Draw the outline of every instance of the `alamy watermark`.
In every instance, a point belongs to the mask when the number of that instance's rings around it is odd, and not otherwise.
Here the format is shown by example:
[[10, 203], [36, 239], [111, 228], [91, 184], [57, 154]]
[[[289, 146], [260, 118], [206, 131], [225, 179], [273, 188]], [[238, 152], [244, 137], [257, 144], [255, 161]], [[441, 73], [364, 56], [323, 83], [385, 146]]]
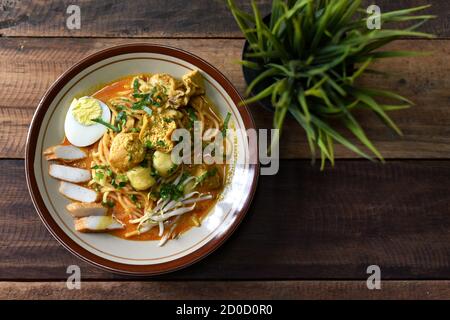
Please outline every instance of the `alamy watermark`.
[[66, 287], [70, 290], [75, 290], [73, 289], [80, 290], [81, 288], [81, 270], [79, 266], [77, 265], [69, 265], [67, 268], [66, 273], [70, 275], [67, 279], [66, 283]]
[[366, 283], [368, 289], [371, 290], [380, 290], [381, 288], [381, 268], [377, 265], [371, 265], [367, 267], [366, 272], [366, 273], [370, 275], [367, 280]]
[[369, 16], [366, 22], [367, 28], [371, 30], [376, 29], [381, 29], [381, 9], [379, 6], [375, 5], [370, 5], [367, 9], [367, 13]]
[[[171, 136], [171, 140], [177, 142], [171, 153], [171, 159], [174, 164], [231, 164], [238, 165], [255, 164], [262, 163], [261, 172], [262, 175], [275, 175], [279, 169], [279, 160], [278, 129], [269, 129], [228, 129], [225, 133], [216, 129], [208, 129], [202, 133], [202, 123], [195, 120], [192, 133], [188, 129], [181, 128], [175, 129]], [[237, 156], [236, 151], [243, 148], [249, 152], [244, 152], [244, 156]], [[245, 145], [239, 145], [236, 141], [240, 141]]]
[[81, 10], [79, 6], [77, 5], [69, 5], [66, 10], [66, 13], [69, 15], [66, 20], [66, 27], [70, 30], [77, 30], [81, 29]]

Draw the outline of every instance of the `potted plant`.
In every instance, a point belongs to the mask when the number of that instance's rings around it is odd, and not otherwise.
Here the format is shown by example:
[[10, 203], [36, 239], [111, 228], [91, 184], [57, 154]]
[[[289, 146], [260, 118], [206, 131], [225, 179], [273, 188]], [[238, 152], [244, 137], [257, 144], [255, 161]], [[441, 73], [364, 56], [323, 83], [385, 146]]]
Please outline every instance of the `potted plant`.
[[[384, 46], [402, 37], [433, 37], [429, 34], [415, 31], [418, 27], [433, 16], [427, 15], [413, 15], [429, 6], [418, 7], [382, 13], [380, 17], [382, 24], [381, 29], [370, 29], [367, 25], [368, 15], [360, 0], [273, 0], [271, 14], [263, 19], [256, 3], [252, 1], [252, 15], [238, 8], [233, 0], [228, 0], [228, 5], [235, 19], [246, 39], [242, 63], [248, 86], [246, 94], [250, 96], [244, 103], [253, 103], [259, 101], [269, 102], [274, 113], [273, 126], [281, 131], [286, 115], [290, 114], [304, 130], [314, 160], [317, 150], [320, 154], [322, 170], [327, 160], [334, 166], [334, 143], [340, 143], [358, 155], [372, 160], [376, 157], [383, 162], [383, 157], [366, 135], [354, 112], [361, 109], [374, 113], [389, 127], [401, 136], [401, 131], [389, 116], [388, 112], [410, 107], [413, 102], [393, 92], [361, 86], [358, 82], [359, 76], [377, 71], [370, 69], [374, 61], [387, 58], [413, 56], [424, 53], [399, 51], [383, 50]], [[336, 128], [337, 121], [369, 151], [363, 150]], [[409, 22], [413, 25], [402, 29], [392, 29], [392, 24]]]

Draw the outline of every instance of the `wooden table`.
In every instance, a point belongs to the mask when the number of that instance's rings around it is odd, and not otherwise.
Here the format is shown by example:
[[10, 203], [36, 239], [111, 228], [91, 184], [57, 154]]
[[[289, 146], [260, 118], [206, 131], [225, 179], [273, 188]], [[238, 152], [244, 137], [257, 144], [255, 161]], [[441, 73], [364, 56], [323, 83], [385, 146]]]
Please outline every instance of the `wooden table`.
[[[147, 279], [118, 276], [90, 266], [70, 254], [48, 233], [36, 214], [28, 194], [24, 174], [24, 152], [27, 130], [34, 111], [42, 94], [59, 75], [79, 59], [100, 49], [122, 43], [144, 42], [170, 45], [188, 50], [217, 66], [242, 92], [245, 86], [240, 67], [232, 61], [239, 59], [244, 40], [222, 1], [201, 0], [121, 1], [43, 1], [0, 0], [0, 281], [0, 298], [235, 298], [450, 298], [450, 107], [450, 3], [446, 0], [377, 0], [383, 10], [430, 3], [434, 6], [426, 11], [439, 16], [421, 29], [438, 35], [434, 40], [404, 40], [393, 43], [392, 48], [431, 51], [433, 55], [417, 58], [386, 61], [377, 66], [393, 75], [389, 78], [380, 77], [362, 80], [376, 86], [392, 88], [417, 102], [413, 108], [392, 115], [404, 132], [404, 137], [398, 138], [369, 115], [361, 114], [362, 124], [388, 161], [384, 165], [370, 163], [341, 148], [337, 150], [338, 161], [335, 168], [320, 172], [318, 166], [311, 166], [304, 134], [292, 120], [287, 122], [281, 146], [281, 168], [278, 175], [261, 177], [252, 207], [238, 231], [215, 253], [191, 267], [168, 275]], [[82, 271], [82, 290], [66, 290], [65, 283], [67, 265], [78, 264]], [[79, 4], [83, 20], [79, 31], [66, 29], [66, 9], [69, 4]], [[382, 290], [368, 290], [366, 267], [380, 265], [382, 280]], [[252, 110], [258, 128], [268, 128], [271, 124], [271, 114], [256, 106]], [[270, 1], [260, 1], [267, 13]]]

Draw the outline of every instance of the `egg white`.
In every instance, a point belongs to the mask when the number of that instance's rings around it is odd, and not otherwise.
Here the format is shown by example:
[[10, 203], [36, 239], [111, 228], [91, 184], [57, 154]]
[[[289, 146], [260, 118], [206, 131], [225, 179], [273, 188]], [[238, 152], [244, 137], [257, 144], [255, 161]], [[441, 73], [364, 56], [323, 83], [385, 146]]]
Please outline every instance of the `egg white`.
[[[66, 137], [71, 144], [78, 147], [83, 147], [91, 145], [100, 139], [106, 131], [107, 129], [104, 125], [97, 123], [88, 126], [81, 124], [75, 120], [72, 114], [72, 110], [76, 105], [74, 100], [71, 104], [68, 111], [66, 115], [64, 128]], [[111, 112], [107, 105], [103, 102], [97, 99], [102, 109], [102, 120], [109, 123], [111, 119]]]

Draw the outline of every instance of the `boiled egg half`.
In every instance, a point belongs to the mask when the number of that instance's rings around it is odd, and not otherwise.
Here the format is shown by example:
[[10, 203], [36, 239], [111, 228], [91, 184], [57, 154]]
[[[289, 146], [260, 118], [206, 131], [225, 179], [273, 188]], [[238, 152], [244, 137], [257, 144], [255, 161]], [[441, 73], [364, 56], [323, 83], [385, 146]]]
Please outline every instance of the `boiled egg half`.
[[78, 99], [73, 100], [66, 115], [64, 128], [66, 137], [71, 144], [78, 147], [83, 147], [91, 145], [100, 139], [108, 128], [99, 123], [91, 121], [94, 119], [100, 119], [110, 124], [111, 116], [111, 111], [105, 103], [92, 97], [85, 96]]

